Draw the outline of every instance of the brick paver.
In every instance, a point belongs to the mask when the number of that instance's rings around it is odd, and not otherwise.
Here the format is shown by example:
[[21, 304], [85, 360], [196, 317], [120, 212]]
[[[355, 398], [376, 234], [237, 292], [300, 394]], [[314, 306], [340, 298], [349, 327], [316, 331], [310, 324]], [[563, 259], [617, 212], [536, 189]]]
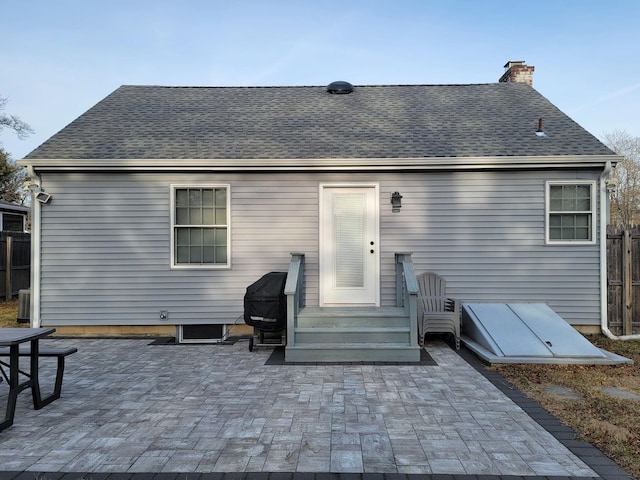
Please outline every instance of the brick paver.
[[[519, 392], [503, 392], [476, 366], [441, 342], [428, 343], [426, 349], [438, 365], [265, 365], [272, 351], [259, 348], [250, 353], [244, 340], [231, 345], [149, 345], [149, 339], [78, 339], [46, 340], [57, 345], [76, 345], [80, 351], [68, 359], [62, 398], [41, 410], [33, 410], [29, 393], [21, 393], [14, 425], [0, 434], [0, 480], [23, 478], [21, 472], [46, 472], [39, 479], [80, 478], [99, 480], [110, 473], [109, 478], [168, 479], [189, 473], [189, 479], [236, 478], [322, 480], [322, 472], [344, 479], [368, 477], [374, 480], [411, 478], [415, 473], [424, 478], [497, 478], [504, 476], [539, 478], [598, 478], [597, 466], [590, 466], [535, 420], [536, 404], [529, 403], [529, 414], [517, 404]], [[47, 386], [54, 366], [43, 359], [43, 383]], [[600, 454], [587, 443], [585, 457]], [[6, 390], [0, 384], [0, 402], [6, 402]]]

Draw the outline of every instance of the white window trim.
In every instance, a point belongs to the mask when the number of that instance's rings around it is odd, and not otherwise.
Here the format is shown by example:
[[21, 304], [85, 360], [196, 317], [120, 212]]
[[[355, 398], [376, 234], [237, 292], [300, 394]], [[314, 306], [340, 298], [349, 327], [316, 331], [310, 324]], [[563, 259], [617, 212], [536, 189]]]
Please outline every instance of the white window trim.
[[13, 215], [19, 217], [21, 217], [22, 223], [22, 228], [20, 232], [16, 231], [14, 231], [14, 233], [18, 233], [25, 232], [26, 230], [26, 215], [20, 214], [22, 213], [10, 212], [0, 212], [0, 232], [3, 232], [5, 227], [5, 215]]
[[[231, 184], [209, 183], [188, 183], [186, 184], [173, 184], [169, 185], [170, 191], [170, 268], [178, 270], [190, 269], [207, 270], [218, 270], [231, 269], [231, 256], [232, 252], [231, 237]], [[181, 188], [224, 188], [227, 190], [226, 207], [227, 216], [226, 220], [227, 228], [227, 264], [176, 264], [175, 260], [175, 190]]]
[[[564, 181], [558, 180], [547, 181], [545, 187], [545, 244], [550, 245], [591, 245], [596, 244], [597, 232], [596, 226], [597, 222], [597, 216], [596, 181], [590, 180], [568, 180]], [[560, 240], [550, 239], [550, 187], [558, 185], [589, 185], [591, 197], [591, 240]]]

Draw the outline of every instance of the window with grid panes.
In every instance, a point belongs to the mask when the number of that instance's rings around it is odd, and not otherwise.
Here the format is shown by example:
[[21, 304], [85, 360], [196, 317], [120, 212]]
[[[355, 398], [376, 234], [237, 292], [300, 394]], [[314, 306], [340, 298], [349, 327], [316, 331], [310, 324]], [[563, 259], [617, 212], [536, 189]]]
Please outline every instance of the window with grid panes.
[[574, 243], [582, 242], [589, 243], [594, 242], [594, 198], [594, 182], [564, 183], [548, 182], [547, 238], [549, 243], [559, 243], [563, 242]]
[[173, 265], [178, 266], [227, 266], [229, 262], [228, 226], [228, 186], [195, 186], [183, 187], [174, 187], [173, 196], [174, 209], [173, 228]]

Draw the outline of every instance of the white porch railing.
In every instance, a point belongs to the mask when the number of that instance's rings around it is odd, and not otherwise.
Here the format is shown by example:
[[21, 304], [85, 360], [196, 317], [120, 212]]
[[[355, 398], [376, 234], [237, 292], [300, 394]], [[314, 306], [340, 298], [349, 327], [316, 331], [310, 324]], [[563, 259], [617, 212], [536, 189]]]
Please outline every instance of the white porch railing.
[[417, 307], [418, 285], [414, 267], [411, 258], [411, 253], [395, 253], [396, 277], [396, 306], [400, 307], [404, 307], [405, 313], [409, 316], [411, 346], [418, 346], [417, 316]]
[[295, 330], [297, 326], [297, 317], [299, 312], [304, 306], [304, 261], [305, 255], [302, 253], [291, 253], [291, 258], [284, 292], [287, 298], [287, 344], [292, 347], [295, 343]]
[[[396, 285], [396, 306], [403, 308], [409, 320], [410, 334], [410, 344], [413, 348], [418, 346], [417, 315], [417, 304], [418, 286], [415, 272], [411, 258], [411, 253], [395, 253]], [[298, 315], [300, 311], [304, 306], [304, 263], [305, 255], [301, 253], [291, 253], [291, 260], [289, 265], [288, 274], [285, 286], [285, 294], [287, 298], [287, 344], [291, 347], [295, 346], [295, 331], [297, 327]]]

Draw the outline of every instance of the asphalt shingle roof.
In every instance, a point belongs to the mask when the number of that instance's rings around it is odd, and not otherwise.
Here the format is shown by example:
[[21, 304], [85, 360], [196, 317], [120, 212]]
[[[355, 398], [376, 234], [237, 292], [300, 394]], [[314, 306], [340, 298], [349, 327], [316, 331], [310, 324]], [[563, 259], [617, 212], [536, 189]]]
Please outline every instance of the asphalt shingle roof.
[[[492, 84], [450, 85], [357, 86], [351, 94], [328, 94], [325, 87], [192, 87], [122, 86], [28, 155], [28, 159], [285, 159], [477, 157], [515, 156], [612, 155], [611, 151], [532, 88], [522, 83], [496, 83]], [[534, 135], [541, 117], [547, 138]]]

